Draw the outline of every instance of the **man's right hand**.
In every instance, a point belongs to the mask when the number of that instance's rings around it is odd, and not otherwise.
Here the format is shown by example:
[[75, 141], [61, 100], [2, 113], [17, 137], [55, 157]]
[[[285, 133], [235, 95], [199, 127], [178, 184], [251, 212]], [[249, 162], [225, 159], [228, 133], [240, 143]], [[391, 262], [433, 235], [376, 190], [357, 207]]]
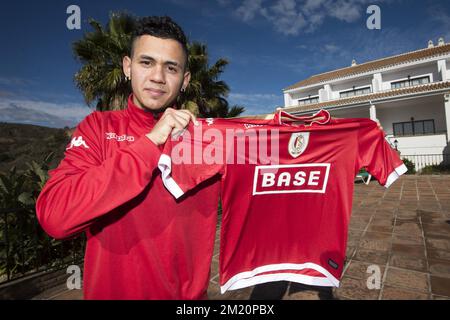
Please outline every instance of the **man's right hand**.
[[164, 144], [170, 135], [175, 135], [180, 134], [189, 123], [189, 121], [193, 121], [194, 125], [199, 125], [194, 115], [190, 111], [186, 110], [176, 110], [172, 108], [167, 108], [150, 133], [145, 135], [157, 146]]

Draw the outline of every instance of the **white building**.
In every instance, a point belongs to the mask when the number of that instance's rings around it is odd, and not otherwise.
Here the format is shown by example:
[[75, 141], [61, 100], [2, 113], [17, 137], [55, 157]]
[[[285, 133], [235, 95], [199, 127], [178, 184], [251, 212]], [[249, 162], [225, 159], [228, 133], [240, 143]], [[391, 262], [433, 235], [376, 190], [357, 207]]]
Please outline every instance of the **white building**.
[[348, 67], [312, 76], [284, 89], [285, 110], [294, 114], [311, 114], [320, 109], [326, 109], [335, 117], [368, 117], [379, 120], [391, 144], [396, 145], [402, 156], [414, 161], [417, 170], [428, 164], [450, 163], [449, 143], [450, 139], [450, 45], [441, 38], [436, 46], [430, 41], [427, 48], [360, 64], [354, 62]]

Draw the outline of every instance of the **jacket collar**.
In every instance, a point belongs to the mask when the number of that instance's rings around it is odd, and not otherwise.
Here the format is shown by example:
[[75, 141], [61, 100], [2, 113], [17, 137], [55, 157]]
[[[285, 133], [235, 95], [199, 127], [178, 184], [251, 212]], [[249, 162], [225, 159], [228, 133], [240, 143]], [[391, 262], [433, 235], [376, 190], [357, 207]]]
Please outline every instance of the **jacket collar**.
[[143, 109], [136, 105], [133, 101], [133, 94], [129, 94], [126, 112], [130, 118], [140, 126], [145, 127], [152, 126], [158, 121], [158, 117], [154, 115], [154, 113], [149, 110]]

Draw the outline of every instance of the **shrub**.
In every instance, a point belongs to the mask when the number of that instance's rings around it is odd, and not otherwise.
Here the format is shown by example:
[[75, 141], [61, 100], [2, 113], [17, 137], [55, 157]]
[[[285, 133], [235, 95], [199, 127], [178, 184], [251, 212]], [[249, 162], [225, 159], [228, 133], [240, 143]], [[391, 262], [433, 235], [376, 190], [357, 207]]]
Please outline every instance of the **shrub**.
[[416, 173], [415, 164], [410, 160], [406, 158], [401, 159], [407, 168], [409, 170], [405, 173], [408, 174], [414, 174]]
[[420, 172], [422, 174], [450, 174], [450, 165], [445, 165], [439, 164], [441, 165], [429, 165], [424, 167]]

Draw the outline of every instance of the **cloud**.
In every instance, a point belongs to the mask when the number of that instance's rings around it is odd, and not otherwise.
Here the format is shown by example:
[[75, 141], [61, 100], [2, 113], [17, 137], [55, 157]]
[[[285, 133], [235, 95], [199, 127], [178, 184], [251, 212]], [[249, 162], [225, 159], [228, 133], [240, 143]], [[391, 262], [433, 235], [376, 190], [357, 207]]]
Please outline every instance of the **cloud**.
[[[297, 35], [301, 32], [309, 33], [315, 31], [326, 19], [330, 17], [346, 23], [351, 23], [360, 19], [365, 12], [366, 7], [374, 1], [370, 0], [278, 0], [274, 2], [261, 0], [244, 0], [234, 11], [235, 16], [244, 22], [249, 23], [261, 17], [271, 23], [277, 32], [287, 35]], [[393, 1], [391, 0], [381, 0], [380, 2]]]
[[244, 1], [241, 6], [238, 7], [235, 12], [235, 15], [241, 19], [245, 22], [248, 22], [254, 19], [258, 14], [262, 14], [262, 0], [244, 0]]
[[33, 79], [28, 79], [17, 77], [0, 77], [0, 85], [5, 86], [27, 86], [34, 85], [38, 83], [38, 81]]
[[235, 105], [245, 106], [245, 111], [242, 115], [255, 115], [259, 114], [270, 113], [274, 111], [276, 107], [280, 106], [284, 104], [283, 100], [283, 96], [281, 94], [261, 93], [229, 93], [228, 99], [230, 106]]
[[0, 121], [4, 122], [25, 123], [33, 124], [51, 127], [57, 127], [61, 128], [66, 126], [73, 127], [77, 124], [87, 115], [93, 111], [84, 105], [82, 105], [71, 103], [61, 104], [42, 101], [37, 101], [21, 99], [6, 98], [4, 99], [0, 99]]

